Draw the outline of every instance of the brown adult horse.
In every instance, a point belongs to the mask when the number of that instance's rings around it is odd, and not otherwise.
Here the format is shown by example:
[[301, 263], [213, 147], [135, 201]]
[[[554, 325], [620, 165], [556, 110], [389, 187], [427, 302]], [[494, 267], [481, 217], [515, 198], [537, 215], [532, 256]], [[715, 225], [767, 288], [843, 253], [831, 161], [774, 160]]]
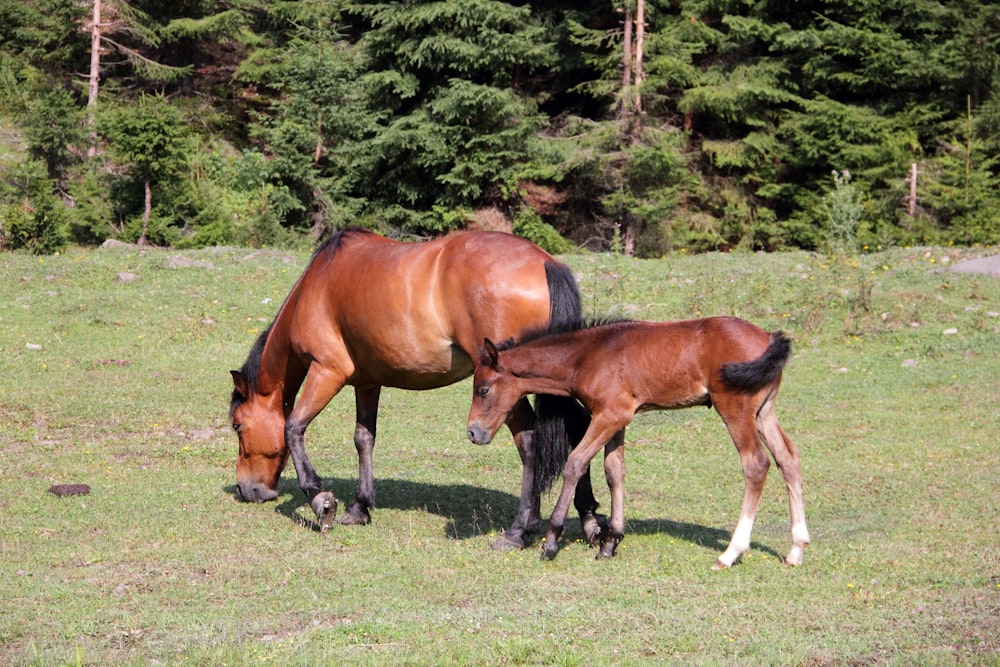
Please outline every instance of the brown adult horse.
[[[526, 328], [557, 326], [580, 318], [580, 298], [571, 271], [534, 244], [503, 233], [469, 233], [424, 243], [396, 242], [363, 230], [353, 229], [337, 232], [315, 252], [308, 266], [290, 292], [272, 324], [258, 338], [241, 370], [232, 372], [234, 384], [230, 411], [233, 428], [238, 433], [237, 488], [241, 499], [258, 502], [275, 499], [280, 475], [290, 453], [301, 487], [323, 527], [329, 526], [337, 504], [306, 457], [303, 434], [311, 422], [346, 384], [355, 388], [357, 418], [354, 439], [360, 462], [357, 496], [338, 520], [347, 524], [368, 524], [375, 497], [372, 459], [381, 386], [426, 390], [449, 385], [472, 374], [483, 338], [508, 339]], [[505, 417], [524, 465], [518, 515], [494, 546], [523, 547], [523, 534], [539, 528], [538, 497], [558, 474], [565, 460], [554, 462], [536, 457], [532, 439], [536, 416], [527, 400], [518, 400]], [[539, 413], [539, 432], [558, 431], [561, 421], [588, 416], [574, 401], [541, 395], [535, 403]], [[584, 476], [576, 503], [588, 534], [598, 534], [589, 476]]]
[[773, 409], [783, 367], [790, 356], [790, 342], [780, 332], [769, 334], [741, 318], [721, 317], [666, 323], [624, 321], [594, 325], [562, 333], [531, 335], [521, 342], [496, 345], [486, 340], [482, 360], [474, 375], [474, 392], [467, 433], [474, 443], [487, 444], [508, 413], [524, 394], [538, 392], [575, 397], [591, 412], [592, 420], [586, 434], [565, 463], [563, 487], [550, 519], [544, 554], [548, 559], [555, 556], [575, 484], [600, 448], [605, 447], [605, 473], [611, 492], [611, 516], [599, 557], [612, 557], [624, 531], [624, 430], [637, 412], [704, 405], [715, 408], [725, 423], [740, 456], [745, 477], [745, 493], [740, 517], [729, 546], [713, 567], [726, 568], [750, 548], [750, 538], [770, 460], [764, 447], [769, 449], [784, 477], [790, 500], [792, 546], [784, 562], [800, 566], [804, 548], [810, 540], [804, 516], [798, 450], [780, 427]]

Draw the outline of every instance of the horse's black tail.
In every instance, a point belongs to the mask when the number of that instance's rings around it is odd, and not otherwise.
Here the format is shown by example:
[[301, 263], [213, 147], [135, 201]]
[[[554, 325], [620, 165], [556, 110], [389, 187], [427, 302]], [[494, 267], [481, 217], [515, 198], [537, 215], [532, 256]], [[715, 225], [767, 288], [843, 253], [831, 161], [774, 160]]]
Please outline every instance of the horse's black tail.
[[[533, 437], [534, 463], [534, 493], [536, 497], [549, 489], [561, 473], [569, 454], [582, 437], [590, 423], [590, 415], [575, 399], [560, 396], [538, 395], [535, 402], [536, 420]], [[551, 306], [549, 330], [554, 331], [579, 323], [582, 319], [582, 305], [576, 282], [569, 267], [555, 262], [548, 262], [545, 266]]]
[[761, 356], [754, 360], [746, 362], [737, 362], [724, 364], [720, 370], [721, 379], [733, 389], [749, 392], [758, 391], [772, 384], [780, 377], [783, 368], [789, 359], [791, 351], [791, 342], [781, 331], [770, 334], [769, 346]]

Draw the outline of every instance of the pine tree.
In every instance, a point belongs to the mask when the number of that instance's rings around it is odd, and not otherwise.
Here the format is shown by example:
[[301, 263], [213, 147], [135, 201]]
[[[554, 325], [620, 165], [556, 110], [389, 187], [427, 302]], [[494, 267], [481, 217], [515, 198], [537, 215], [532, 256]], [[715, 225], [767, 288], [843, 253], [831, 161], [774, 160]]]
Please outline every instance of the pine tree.
[[143, 193], [142, 202], [141, 225], [137, 235], [137, 241], [141, 246], [151, 241], [150, 234], [155, 230], [157, 242], [171, 240], [167, 229], [150, 229], [154, 203], [154, 191], [157, 187], [166, 185], [184, 173], [190, 147], [190, 137], [187, 123], [181, 114], [161, 95], [153, 96], [143, 95], [135, 105], [116, 108], [103, 116], [102, 125], [115, 158], [131, 172], [141, 185]]
[[360, 5], [353, 8], [369, 25], [359, 43], [367, 58], [367, 72], [360, 79], [370, 112], [378, 123], [353, 150], [360, 158], [358, 192], [380, 208], [393, 212], [398, 223], [412, 231], [431, 230], [440, 231], [458, 221], [440, 212], [502, 202], [514, 185], [517, 164], [526, 158], [531, 139], [544, 122], [533, 99], [521, 93], [524, 78], [552, 64], [553, 53], [540, 26], [531, 18], [530, 9], [492, 0], [463, 0], [456, 2]]

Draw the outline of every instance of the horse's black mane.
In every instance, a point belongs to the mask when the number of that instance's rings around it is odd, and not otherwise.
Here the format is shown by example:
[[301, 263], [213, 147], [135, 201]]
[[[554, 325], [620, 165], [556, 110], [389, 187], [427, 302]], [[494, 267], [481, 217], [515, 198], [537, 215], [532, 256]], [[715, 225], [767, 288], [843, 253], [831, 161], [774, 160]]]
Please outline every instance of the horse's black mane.
[[632, 323], [634, 320], [626, 318], [606, 317], [582, 318], [546, 327], [533, 328], [522, 331], [518, 339], [511, 338], [504, 341], [494, 343], [497, 351], [505, 351], [541, 339], [588, 329]]
[[[245, 380], [249, 389], [254, 392], [259, 385], [262, 355], [274, 322], [273, 320], [265, 331], [260, 334], [253, 345], [244, 364], [239, 371]], [[341, 246], [345, 236], [374, 233], [367, 229], [355, 227], [349, 227], [342, 230], [338, 230], [319, 246], [313, 254], [303, 276], [307, 272], [317, 258], [322, 255], [329, 255], [330, 260]], [[234, 390], [231, 399], [230, 415], [249, 397], [244, 396], [239, 392]], [[286, 299], [286, 304], [288, 299], [295, 290], [294, 285]], [[279, 307], [278, 313], [282, 312]]]
[[332, 257], [340, 247], [341, 243], [345, 236], [363, 235], [374, 234], [374, 231], [359, 227], [348, 227], [341, 230], [337, 230], [326, 239], [316, 250], [313, 254], [309, 264], [322, 254], [329, 252]]

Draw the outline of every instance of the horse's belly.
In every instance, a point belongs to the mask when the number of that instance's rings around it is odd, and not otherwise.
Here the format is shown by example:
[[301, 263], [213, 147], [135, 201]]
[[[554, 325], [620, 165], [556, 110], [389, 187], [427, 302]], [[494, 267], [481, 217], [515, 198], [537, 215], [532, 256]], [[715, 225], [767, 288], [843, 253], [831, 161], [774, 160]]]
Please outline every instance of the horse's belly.
[[471, 359], [458, 347], [450, 345], [434, 353], [417, 352], [398, 354], [385, 358], [370, 357], [366, 362], [355, 358], [357, 371], [350, 384], [370, 384], [412, 390], [425, 390], [438, 388], [453, 384], [471, 375], [474, 369]]

